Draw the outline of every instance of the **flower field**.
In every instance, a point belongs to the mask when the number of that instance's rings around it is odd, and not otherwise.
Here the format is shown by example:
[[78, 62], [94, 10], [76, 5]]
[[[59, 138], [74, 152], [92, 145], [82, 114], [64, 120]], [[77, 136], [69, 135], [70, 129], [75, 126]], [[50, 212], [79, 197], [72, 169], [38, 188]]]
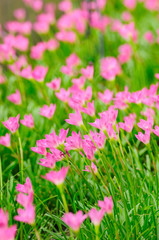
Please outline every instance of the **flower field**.
[[158, 92], [159, 66], [159, 0], [93, 0], [77, 1], [65, 0], [61, 1], [29, 0], [23, 0], [23, 7], [16, 9], [5, 24], [0, 24], [0, 240], [68, 240], [100, 240], [140, 240], [159, 239], [159, 96]]

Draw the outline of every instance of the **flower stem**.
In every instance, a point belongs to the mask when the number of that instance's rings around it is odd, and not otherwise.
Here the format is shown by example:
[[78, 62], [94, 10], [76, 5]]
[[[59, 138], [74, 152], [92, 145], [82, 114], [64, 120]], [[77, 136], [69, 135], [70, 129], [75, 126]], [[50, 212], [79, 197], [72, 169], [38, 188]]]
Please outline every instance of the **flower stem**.
[[23, 182], [23, 175], [24, 167], [23, 152], [21, 140], [19, 133], [19, 131], [17, 131], [18, 141], [19, 141], [20, 155], [20, 165], [21, 179], [22, 184]]

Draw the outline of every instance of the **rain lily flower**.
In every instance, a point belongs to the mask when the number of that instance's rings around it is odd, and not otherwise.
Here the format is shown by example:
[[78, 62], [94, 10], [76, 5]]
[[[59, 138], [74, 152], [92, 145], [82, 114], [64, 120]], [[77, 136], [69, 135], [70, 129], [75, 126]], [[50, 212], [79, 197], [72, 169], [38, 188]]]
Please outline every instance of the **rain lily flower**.
[[28, 176], [26, 179], [26, 182], [23, 184], [17, 184], [16, 189], [18, 192], [27, 193], [25, 194], [33, 193], [33, 190], [31, 182]]
[[16, 232], [17, 230], [17, 226], [15, 225], [13, 225], [9, 227], [8, 224], [8, 213], [3, 211], [0, 207], [0, 239], [3, 240], [14, 240], [15, 238]]
[[24, 115], [24, 119], [19, 121], [21, 122], [20, 123], [29, 128], [34, 128], [34, 121], [32, 115], [33, 114], [28, 114], [30, 115]]
[[137, 134], [139, 135], [135, 134], [135, 136], [137, 139], [145, 144], [148, 144], [150, 140], [150, 131], [145, 131], [145, 134], [144, 134], [140, 132]]
[[83, 112], [93, 117], [95, 114], [95, 112], [94, 101], [91, 102], [93, 103], [89, 102], [87, 104], [87, 108], [82, 107], [81, 110]]
[[37, 147], [31, 147], [31, 149], [32, 151], [42, 155], [46, 156], [47, 152], [45, 147], [41, 147], [39, 146]]
[[71, 66], [70, 67], [79, 65], [80, 64], [80, 60], [78, 56], [74, 53], [72, 53], [66, 60], [66, 62], [67, 66]]
[[91, 172], [93, 171], [95, 175], [96, 173], [97, 175], [98, 170], [96, 165], [92, 162], [91, 161], [91, 166], [85, 166], [85, 169], [82, 171]]
[[5, 147], [10, 147], [11, 145], [11, 139], [9, 138], [11, 138], [10, 134], [6, 133], [6, 135], [5, 136], [1, 136], [0, 139], [0, 145], [7, 146]]
[[131, 10], [135, 8], [136, 6], [137, 1], [135, 0], [124, 0], [124, 4], [127, 8], [131, 9]]
[[64, 143], [65, 147], [65, 148], [67, 151], [71, 150], [82, 149], [82, 140], [80, 131], [79, 133], [77, 133], [73, 131], [72, 134], [73, 135], [66, 138], [66, 143]]
[[82, 211], [78, 211], [76, 214], [70, 213], [72, 212], [66, 213], [65, 213], [63, 217], [62, 216], [62, 220], [75, 232], [78, 232], [83, 221], [87, 218], [87, 214], [85, 214], [83, 215]]
[[100, 201], [100, 199], [98, 202], [98, 206], [105, 212], [109, 214], [112, 213], [113, 207], [113, 201], [111, 195], [109, 198], [107, 197], [104, 198], [104, 201]]
[[124, 44], [120, 46], [118, 50], [119, 50], [119, 54], [118, 59], [121, 64], [125, 63], [129, 61], [132, 55], [132, 47], [128, 44]]
[[55, 91], [59, 90], [61, 82], [61, 78], [57, 78], [51, 81], [51, 82], [46, 84], [47, 86]]
[[68, 165], [68, 167], [64, 168], [66, 167], [62, 167], [59, 171], [51, 171], [44, 176], [42, 176], [43, 178], [49, 181], [50, 181], [56, 185], [59, 186], [63, 184], [67, 174], [69, 167]]
[[33, 79], [34, 79], [39, 82], [43, 82], [47, 73], [48, 69], [48, 67], [40, 66], [36, 66], [32, 72], [32, 75]]
[[29, 178], [27, 178], [25, 183], [23, 184], [25, 185], [19, 184], [18, 183], [16, 189], [20, 192], [17, 196], [17, 202], [23, 206], [24, 208], [25, 209], [20, 208], [17, 210], [18, 214], [18, 215], [13, 218], [17, 221], [23, 222], [28, 224], [33, 225], [35, 221], [35, 206], [33, 204], [33, 190], [31, 182]]
[[30, 225], [33, 225], [35, 221], [35, 206], [29, 205], [24, 209], [19, 208], [18, 211], [17, 209], [18, 215], [13, 218], [17, 221], [18, 221], [26, 223]]
[[103, 92], [105, 93], [98, 92], [98, 96], [100, 100], [106, 104], [109, 104], [113, 98], [113, 92], [108, 89], [107, 89]]
[[101, 76], [106, 79], [110, 81], [113, 81], [117, 75], [119, 75], [121, 72], [121, 68], [117, 60], [113, 57], [108, 57], [101, 59]]
[[21, 100], [21, 95], [19, 90], [17, 88], [16, 92], [7, 97], [7, 99], [17, 105], [20, 105], [22, 101]]
[[74, 112], [76, 113], [70, 113], [69, 115], [69, 119], [66, 119], [65, 121], [70, 124], [74, 125], [79, 126], [83, 125], [83, 122], [81, 114], [79, 111]]
[[157, 136], [159, 136], [159, 125], [158, 127], [156, 124], [155, 129], [152, 129], [153, 133]]
[[48, 135], [45, 135], [47, 147], [52, 148], [57, 148], [61, 145], [63, 145], [68, 133], [69, 129], [66, 130], [62, 129], [61, 129], [58, 137], [56, 134], [54, 129], [53, 132]]
[[99, 226], [103, 218], [105, 213], [103, 209], [99, 210], [99, 211], [94, 208], [92, 208], [88, 213], [88, 215], [91, 220], [95, 226]]
[[17, 117], [11, 117], [7, 120], [4, 122], [2, 122], [3, 125], [13, 133], [14, 133], [18, 130], [19, 126], [19, 122], [20, 114], [18, 114]]
[[54, 104], [50, 104], [50, 106], [44, 105], [43, 108], [40, 108], [40, 115], [41, 115], [49, 119], [51, 119], [53, 116], [55, 112], [56, 106], [56, 104], [52, 105]]
[[54, 149], [54, 154], [52, 154], [48, 152], [46, 155], [46, 159], [40, 159], [40, 163], [39, 164], [45, 167], [53, 169], [55, 166], [57, 161], [59, 161], [63, 159], [64, 158], [64, 154], [60, 151], [58, 149]]
[[94, 68], [93, 65], [90, 65], [88, 66], [84, 69], [83, 67], [81, 70], [82, 75], [87, 79], [92, 79], [93, 77], [94, 72]]
[[26, 15], [26, 12], [24, 8], [18, 8], [20, 9], [16, 9], [14, 12], [14, 16], [17, 20], [21, 20], [25, 19]]
[[154, 123], [154, 121], [152, 117], [148, 117], [147, 120], [147, 121], [143, 119], [140, 119], [140, 122], [136, 124], [139, 126], [139, 127], [145, 131], [151, 131]]

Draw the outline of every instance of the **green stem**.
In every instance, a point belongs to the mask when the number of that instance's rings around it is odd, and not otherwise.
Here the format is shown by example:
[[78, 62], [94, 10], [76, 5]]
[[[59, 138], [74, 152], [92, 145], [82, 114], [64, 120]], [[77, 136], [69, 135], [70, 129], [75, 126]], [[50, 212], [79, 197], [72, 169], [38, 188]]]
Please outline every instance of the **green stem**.
[[37, 229], [35, 224], [32, 225], [36, 236], [37, 240], [41, 240], [40, 234], [39, 233]]
[[17, 131], [18, 141], [19, 141], [20, 155], [20, 169], [21, 175], [20, 173], [21, 177], [21, 181], [23, 184], [23, 179], [24, 165], [23, 152], [21, 140], [19, 133], [19, 131]]

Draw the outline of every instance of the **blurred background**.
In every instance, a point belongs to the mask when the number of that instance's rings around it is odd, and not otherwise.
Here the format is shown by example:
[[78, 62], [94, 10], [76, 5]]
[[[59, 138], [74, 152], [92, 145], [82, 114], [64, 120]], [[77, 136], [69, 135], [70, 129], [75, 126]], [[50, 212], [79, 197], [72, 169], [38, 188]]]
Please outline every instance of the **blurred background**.
[[24, 6], [22, 2], [22, 0], [0, 0], [0, 23], [3, 23], [7, 21], [8, 20], [14, 19], [13, 18], [13, 10], [20, 7]]

